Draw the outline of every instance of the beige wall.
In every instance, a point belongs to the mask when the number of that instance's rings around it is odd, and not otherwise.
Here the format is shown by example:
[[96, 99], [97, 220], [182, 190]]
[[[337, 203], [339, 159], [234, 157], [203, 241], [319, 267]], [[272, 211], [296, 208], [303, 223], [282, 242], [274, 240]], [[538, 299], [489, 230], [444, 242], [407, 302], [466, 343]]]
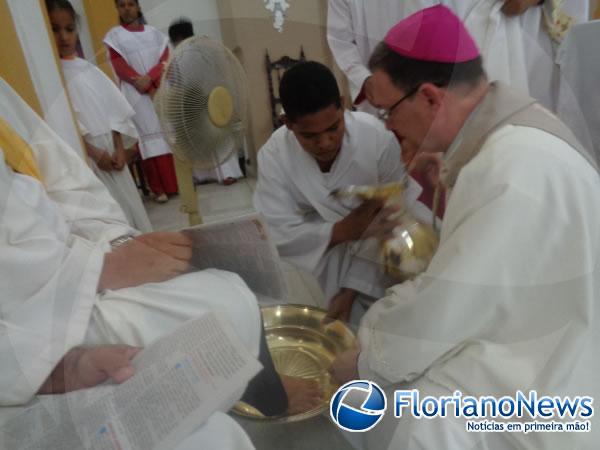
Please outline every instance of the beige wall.
[[119, 23], [118, 16], [114, 0], [84, 0], [83, 5], [85, 9], [85, 14], [87, 19], [97, 64], [108, 76], [113, 77], [113, 72], [109, 63], [106, 57], [106, 53], [103, 41], [104, 37], [108, 31]]
[[[326, 20], [327, 4], [326, 0], [299, 0], [291, 1], [287, 12], [283, 33], [279, 32], [273, 28], [273, 22], [269, 11], [265, 9], [263, 0], [218, 0], [223, 41], [240, 59], [247, 73], [249, 84], [250, 120], [249, 152], [252, 162], [251, 173], [256, 170], [256, 153], [272, 133], [271, 113], [265, 64], [265, 53], [267, 49], [272, 60], [276, 60], [285, 55], [295, 58], [299, 57], [300, 47], [303, 46], [307, 59], [319, 61], [334, 68], [334, 60], [329, 50], [326, 38]], [[345, 79], [336, 71], [339, 80]]]
[[590, 0], [591, 2], [591, 4], [592, 18], [596, 19], [600, 19], [600, 0]]

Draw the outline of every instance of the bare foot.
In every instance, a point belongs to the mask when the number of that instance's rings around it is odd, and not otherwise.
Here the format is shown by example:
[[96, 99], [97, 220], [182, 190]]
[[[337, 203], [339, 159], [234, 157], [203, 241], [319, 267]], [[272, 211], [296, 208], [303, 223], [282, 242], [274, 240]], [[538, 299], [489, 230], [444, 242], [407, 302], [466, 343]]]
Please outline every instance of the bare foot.
[[301, 378], [282, 375], [281, 379], [288, 398], [288, 405], [287, 414], [290, 415], [300, 414], [316, 407], [323, 401], [323, 394], [318, 384], [315, 380], [310, 380]]

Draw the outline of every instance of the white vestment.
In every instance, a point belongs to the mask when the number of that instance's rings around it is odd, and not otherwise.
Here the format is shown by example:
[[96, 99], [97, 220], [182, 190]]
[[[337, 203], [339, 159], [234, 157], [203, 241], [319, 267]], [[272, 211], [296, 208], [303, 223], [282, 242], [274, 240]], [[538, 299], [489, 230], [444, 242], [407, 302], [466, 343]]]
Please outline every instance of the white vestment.
[[[32, 398], [60, 360], [72, 347], [119, 343], [144, 346], [191, 318], [216, 310], [231, 320], [238, 335], [253, 355], [258, 356], [260, 332], [260, 314], [255, 296], [236, 274], [213, 269], [184, 275], [162, 283], [150, 283], [137, 287], [97, 293], [97, 287], [106, 253], [110, 251], [110, 240], [122, 235], [137, 233], [127, 223], [120, 208], [76, 152], [65, 144], [2, 80], [0, 84], [0, 114], [30, 146], [41, 173], [42, 182], [31, 177], [14, 173], [0, 157], [0, 284], [4, 289], [0, 301], [0, 354], [2, 358], [0, 377], [0, 406], [24, 405]], [[241, 396], [241, 391], [220, 406], [224, 412]], [[234, 427], [231, 442], [239, 442], [239, 428]], [[196, 433], [201, 443], [204, 427], [200, 426]]]
[[[129, 31], [121, 26], [114, 27], [105, 36], [104, 43], [121, 55], [126, 62], [140, 75], [145, 75], [157, 64], [168, 45], [168, 38], [158, 30], [145, 24], [143, 31]], [[141, 94], [129, 83], [119, 80], [121, 90], [135, 111], [134, 121], [140, 136], [140, 150], [142, 157], [146, 159], [171, 153], [152, 101], [150, 96]]]
[[[255, 209], [264, 215], [275, 243], [281, 256], [290, 263], [315, 275], [318, 279], [327, 301], [343, 287], [354, 289], [368, 297], [379, 298], [389, 284], [389, 280], [381, 274], [381, 268], [375, 263], [357, 255], [352, 245], [342, 244], [328, 250], [334, 224], [346, 216], [357, 205], [342, 202], [329, 195], [333, 190], [354, 185], [375, 185], [401, 180], [406, 173], [400, 157], [400, 148], [396, 137], [375, 118], [365, 113], [345, 112], [346, 130], [341, 149], [329, 173], [323, 173], [314, 158], [303, 149], [291, 130], [284, 126], [276, 131], [258, 153], [259, 176], [254, 197]], [[421, 189], [413, 180], [406, 195], [411, 203], [419, 196]]]
[[598, 164], [600, 164], [600, 96], [596, 94], [599, 88], [600, 58], [593, 55], [597, 50], [597, 46], [600, 41], [600, 21], [593, 21], [574, 26], [559, 48], [557, 56], [557, 63], [560, 69], [560, 85], [557, 110], [557, 114], [571, 129], [577, 137], [586, 147], [594, 150], [594, 155]]
[[[132, 120], [135, 113], [129, 104], [110, 79], [94, 65], [80, 58], [71, 60], [61, 59], [64, 76], [71, 100], [83, 138], [90, 144], [107, 152], [112, 156], [115, 151], [112, 132], [115, 131], [121, 134], [124, 148], [131, 148], [137, 141], [139, 136]], [[119, 203], [130, 225], [137, 230], [144, 232], [152, 231], [151, 225], [137, 189], [130, 172], [126, 166], [120, 171], [108, 171], [100, 170], [94, 162], [92, 168], [95, 174], [105, 185], [114, 199]]]
[[[428, 395], [452, 395], [457, 389], [465, 395], [515, 395], [515, 391], [536, 389], [540, 395], [600, 395], [597, 377], [600, 370], [597, 348], [599, 329], [598, 300], [600, 296], [600, 177], [588, 162], [563, 140], [541, 130], [505, 124], [487, 138], [479, 154], [464, 166], [449, 197], [438, 250], [425, 273], [415, 280], [390, 289], [387, 296], [374, 304], [364, 317], [359, 334], [362, 351], [359, 360], [360, 377], [374, 380], [389, 388], [420, 389], [421, 399]], [[365, 440], [368, 449], [534, 449], [599, 448], [597, 435], [582, 433], [466, 433], [464, 419], [417, 420], [406, 414], [398, 420], [388, 410], [388, 416]], [[460, 145], [460, 134], [449, 154]], [[592, 420], [592, 431], [599, 426]]]
[[[557, 85], [550, 80], [555, 78], [552, 45], [543, 25], [541, 7], [532, 7], [520, 17], [507, 17], [501, 11], [503, 0], [405, 0], [401, 1], [383, 0], [329, 0], [328, 19], [328, 42], [337, 64], [348, 77], [352, 99], [356, 99], [370, 73], [367, 67], [369, 57], [378, 43], [383, 40], [389, 29], [401, 20], [422, 9], [441, 3], [451, 8], [464, 23], [480, 48], [485, 68], [490, 81], [501, 81], [526, 94], [530, 92], [547, 107], [554, 108], [552, 97], [556, 95]], [[586, 12], [580, 9], [585, 0], [567, 0], [566, 10], [578, 18], [585, 17]], [[360, 108], [369, 111], [375, 110], [364, 102]]]
[[[519, 17], [523, 38], [523, 48], [527, 69], [530, 96], [536, 98], [544, 106], [552, 111], [556, 112], [559, 92], [560, 74], [561, 68], [556, 60], [557, 56], [558, 43], [552, 41], [546, 27], [545, 18], [552, 16], [552, 1], [547, 0], [542, 7], [532, 7]], [[589, 0], [565, 0], [563, 6], [564, 12], [574, 18], [575, 24], [586, 23], [589, 19]]]

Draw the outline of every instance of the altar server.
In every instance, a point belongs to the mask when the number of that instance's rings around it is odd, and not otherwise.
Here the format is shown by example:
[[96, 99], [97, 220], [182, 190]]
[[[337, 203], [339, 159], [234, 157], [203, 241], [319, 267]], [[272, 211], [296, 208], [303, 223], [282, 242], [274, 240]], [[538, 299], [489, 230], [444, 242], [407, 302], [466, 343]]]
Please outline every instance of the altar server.
[[355, 242], [371, 239], [366, 231], [381, 211], [382, 203], [369, 200], [360, 205], [341, 201], [330, 195], [334, 190], [354, 185], [376, 185], [407, 180], [408, 186], [407, 201], [419, 211], [423, 221], [432, 221], [431, 212], [423, 205], [415, 201], [422, 189], [406, 174], [400, 155], [398, 140], [374, 117], [364, 113], [345, 111], [335, 77], [328, 68], [318, 62], [305, 62], [288, 69], [281, 80], [280, 93], [285, 113], [285, 125], [276, 131], [258, 153], [258, 165], [259, 177], [254, 196], [254, 205], [265, 217], [281, 256], [298, 267], [314, 274], [322, 287], [332, 316], [347, 319], [357, 295], [362, 297], [363, 307], [383, 295], [384, 291], [393, 281], [382, 274], [375, 251], [371, 257], [364, 257], [357, 253]]
[[155, 28], [146, 24], [138, 0], [115, 0], [121, 24], [109, 30], [104, 39], [113, 68], [119, 80], [121, 90], [135, 111], [134, 121], [140, 136], [140, 148], [144, 173], [157, 202], [162, 203], [168, 201], [168, 195], [176, 194], [178, 189], [172, 154], [153, 104], [153, 97], [159, 86], [164, 66], [169, 57], [168, 38], [161, 32]]

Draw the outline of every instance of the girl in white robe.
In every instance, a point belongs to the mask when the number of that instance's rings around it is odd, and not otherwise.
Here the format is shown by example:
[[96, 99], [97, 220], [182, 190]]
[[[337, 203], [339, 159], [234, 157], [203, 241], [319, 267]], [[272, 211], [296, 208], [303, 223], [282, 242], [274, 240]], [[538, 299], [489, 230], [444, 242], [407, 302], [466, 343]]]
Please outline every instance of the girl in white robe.
[[[98, 68], [81, 58], [69, 59], [62, 58], [61, 62], [70, 96], [86, 146], [96, 148], [106, 152], [114, 159], [117, 152], [133, 146], [137, 140], [137, 132], [131, 118], [135, 113], [112, 82]], [[143, 232], [151, 231], [152, 227], [131, 174], [125, 165], [119, 170], [104, 171], [95, 163], [92, 167], [95, 173], [106, 186], [113, 197], [119, 203], [131, 225]]]
[[131, 226], [143, 232], [150, 232], [152, 228], [136, 186], [126, 164], [125, 149], [134, 146], [139, 136], [131, 119], [135, 113], [109, 78], [93, 65], [75, 55], [77, 38], [75, 10], [69, 9], [70, 4], [49, 3], [49, 14], [57, 45], [61, 58], [61, 62], [70, 97], [88, 154], [93, 161], [92, 170], [108, 189], [111, 195], [120, 205]]

